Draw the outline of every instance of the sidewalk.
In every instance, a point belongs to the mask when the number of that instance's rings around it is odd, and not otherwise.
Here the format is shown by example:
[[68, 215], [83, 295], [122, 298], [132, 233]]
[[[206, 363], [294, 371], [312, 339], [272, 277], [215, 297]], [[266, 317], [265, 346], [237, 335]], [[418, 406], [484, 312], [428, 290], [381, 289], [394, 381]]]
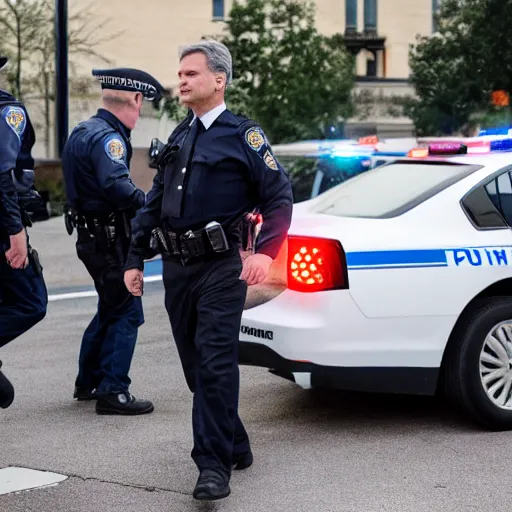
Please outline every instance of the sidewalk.
[[38, 252], [43, 268], [45, 279], [48, 289], [82, 286], [93, 286], [93, 283], [84, 266], [77, 257], [75, 248], [76, 236], [76, 230], [70, 237], [67, 233], [64, 223], [64, 218], [61, 216], [52, 218], [46, 221], [36, 223], [28, 230], [31, 244]]

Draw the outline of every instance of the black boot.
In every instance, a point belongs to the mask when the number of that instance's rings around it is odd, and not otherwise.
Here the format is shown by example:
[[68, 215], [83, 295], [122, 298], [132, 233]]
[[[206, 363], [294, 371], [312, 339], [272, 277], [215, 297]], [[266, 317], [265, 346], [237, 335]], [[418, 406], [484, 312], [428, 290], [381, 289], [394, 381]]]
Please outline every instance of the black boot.
[[149, 401], [143, 400], [137, 400], [129, 391], [124, 391], [120, 392], [104, 394], [97, 393], [96, 413], [102, 415], [136, 415], [147, 414], [153, 412], [154, 408], [153, 404]]
[[[6, 409], [11, 405], [14, 399], [14, 389], [11, 383], [3, 373], [0, 369], [0, 407]], [[2, 367], [2, 361], [0, 361], [0, 368]]]
[[230, 493], [229, 480], [223, 475], [221, 473], [211, 469], [201, 470], [196, 486], [193, 493], [193, 497], [198, 500], [211, 501], [221, 499], [227, 497]]

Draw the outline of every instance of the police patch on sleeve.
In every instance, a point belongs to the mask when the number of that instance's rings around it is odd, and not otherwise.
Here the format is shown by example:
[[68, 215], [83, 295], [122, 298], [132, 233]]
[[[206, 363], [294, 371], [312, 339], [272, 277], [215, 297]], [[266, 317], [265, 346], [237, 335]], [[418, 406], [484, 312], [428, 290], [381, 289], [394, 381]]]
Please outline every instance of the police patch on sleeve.
[[264, 155], [263, 158], [265, 162], [265, 163], [269, 168], [273, 170], [278, 171], [278, 166], [276, 161], [275, 158], [270, 151], [271, 150], [267, 150]]
[[261, 127], [253, 125], [246, 130], [243, 137], [245, 142], [257, 155], [264, 163], [266, 167], [274, 171], [280, 171], [280, 167], [275, 157], [272, 152], [270, 144], [264, 132]]
[[259, 151], [264, 144], [266, 143], [266, 139], [261, 129], [257, 128], [251, 128], [246, 131], [245, 135], [245, 139], [250, 148], [255, 151]]
[[112, 161], [117, 162], [123, 161], [126, 152], [124, 144], [120, 137], [114, 135], [106, 139], [104, 147], [107, 154]]
[[10, 106], [2, 109], [2, 116], [7, 124], [16, 134], [20, 139], [23, 134], [25, 130], [27, 121], [26, 120], [26, 116], [24, 111], [22, 108], [15, 106]]

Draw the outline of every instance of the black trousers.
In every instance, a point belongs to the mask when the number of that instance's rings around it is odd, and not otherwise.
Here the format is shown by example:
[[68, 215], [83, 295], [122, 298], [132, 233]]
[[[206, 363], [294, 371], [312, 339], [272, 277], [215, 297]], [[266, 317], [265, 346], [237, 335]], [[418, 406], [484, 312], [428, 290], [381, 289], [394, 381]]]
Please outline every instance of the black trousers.
[[239, 387], [238, 349], [240, 324], [247, 291], [247, 283], [239, 279], [242, 269], [242, 261], [237, 248], [228, 253], [216, 255], [206, 260], [189, 262], [184, 267], [178, 259], [165, 258], [163, 264], [163, 280], [165, 288], [165, 304], [188, 386], [194, 394], [192, 419], [193, 423], [194, 444], [191, 455], [199, 469], [215, 469], [222, 472], [229, 478], [234, 458], [250, 450], [249, 438], [238, 413]]
[[38, 265], [33, 255], [29, 253], [29, 265], [24, 269], [14, 269], [7, 263], [4, 251], [7, 250], [3, 244], [0, 248], [0, 348], [25, 333], [38, 323], [46, 316], [48, 300], [47, 290], [42, 270]]

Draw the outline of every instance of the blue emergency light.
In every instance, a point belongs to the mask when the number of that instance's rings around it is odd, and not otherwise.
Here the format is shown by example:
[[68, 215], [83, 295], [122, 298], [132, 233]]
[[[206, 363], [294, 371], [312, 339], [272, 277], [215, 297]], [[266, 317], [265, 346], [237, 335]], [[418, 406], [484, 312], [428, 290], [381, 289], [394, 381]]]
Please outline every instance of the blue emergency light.
[[484, 128], [479, 130], [478, 136], [493, 135], [512, 135], [512, 127], [508, 126], [502, 126], [504, 127], [500, 127]]

